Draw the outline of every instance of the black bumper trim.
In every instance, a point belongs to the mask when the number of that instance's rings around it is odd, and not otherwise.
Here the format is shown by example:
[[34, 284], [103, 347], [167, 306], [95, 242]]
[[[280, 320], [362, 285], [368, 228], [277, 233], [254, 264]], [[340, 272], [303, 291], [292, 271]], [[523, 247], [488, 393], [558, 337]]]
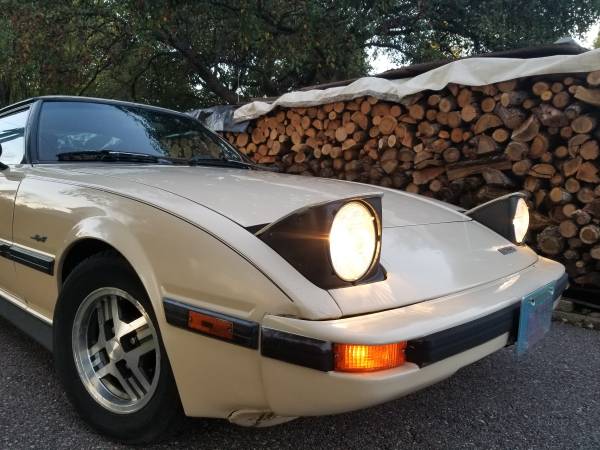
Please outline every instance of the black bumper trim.
[[332, 349], [333, 343], [329, 342], [263, 327], [261, 335], [261, 354], [266, 357], [326, 372], [334, 369], [333, 353]]
[[[253, 349], [258, 349], [258, 341], [260, 325], [258, 323], [242, 319], [232, 316], [193, 306], [169, 299], [163, 299], [163, 305], [167, 322], [174, 326], [209, 337]], [[188, 319], [190, 311], [199, 313], [229, 322], [233, 324], [233, 337], [231, 340], [199, 331], [188, 326]]]
[[[420, 338], [408, 341], [406, 353], [407, 361], [412, 362], [422, 367], [435, 363], [482, 344], [505, 333], [509, 333], [508, 345], [515, 342], [518, 334], [520, 307], [519, 301], [510, 306], [470, 322]], [[568, 277], [566, 272], [561, 278], [555, 281], [554, 300], [559, 298], [568, 285]]]
[[515, 342], [518, 330], [520, 304], [516, 303], [508, 307], [473, 321], [417, 339], [408, 341], [406, 352], [407, 361], [414, 363], [421, 367], [432, 364], [482, 344], [505, 333], [509, 332], [509, 342]]
[[564, 273], [562, 277], [558, 280], [556, 282], [554, 292], [554, 300], [557, 300], [569, 286], [569, 278], [567, 273]]

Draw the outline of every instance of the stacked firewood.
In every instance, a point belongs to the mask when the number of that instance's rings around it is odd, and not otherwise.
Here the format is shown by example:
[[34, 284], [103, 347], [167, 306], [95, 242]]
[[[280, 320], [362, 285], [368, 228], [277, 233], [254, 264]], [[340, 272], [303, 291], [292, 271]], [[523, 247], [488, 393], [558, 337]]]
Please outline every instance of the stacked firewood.
[[600, 287], [600, 184], [599, 167], [600, 71], [590, 73], [518, 79], [485, 86], [471, 87], [453, 84], [441, 91], [420, 93], [404, 99], [401, 104], [365, 97], [313, 107], [279, 109], [254, 121], [246, 133], [226, 133], [225, 137], [241, 151], [257, 163], [275, 165], [287, 173], [335, 178], [396, 188], [433, 197], [469, 208], [510, 192], [521, 191], [526, 192], [531, 212], [531, 231], [527, 241], [539, 252], [563, 262], [575, 283]]

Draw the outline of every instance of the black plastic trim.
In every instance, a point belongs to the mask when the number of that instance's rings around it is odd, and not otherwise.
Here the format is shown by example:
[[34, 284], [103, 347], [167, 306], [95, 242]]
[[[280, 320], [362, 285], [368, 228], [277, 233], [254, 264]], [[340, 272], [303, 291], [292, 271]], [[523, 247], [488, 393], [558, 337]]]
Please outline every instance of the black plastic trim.
[[53, 337], [52, 326], [16, 305], [7, 299], [0, 295], [0, 316], [28, 335], [48, 350], [52, 352], [53, 342]]
[[563, 293], [569, 286], [569, 278], [567, 273], [565, 272], [560, 279], [556, 282], [554, 292], [554, 300], [558, 300]]
[[264, 223], [266, 224], [261, 224], [250, 226], [245, 227], [246, 230], [253, 234], [256, 234], [261, 230], [269, 225], [268, 223]]
[[316, 339], [293, 334], [268, 328], [263, 328], [261, 335], [261, 353], [263, 356], [293, 364], [326, 372], [334, 370], [334, 365], [332, 343]]
[[[168, 323], [174, 326], [209, 337], [253, 349], [258, 349], [258, 341], [260, 325], [258, 323], [242, 319], [228, 315], [193, 306], [177, 301], [169, 299], [164, 299], [163, 303], [166, 319]], [[194, 329], [188, 327], [188, 319], [190, 310], [196, 312], [219, 319], [231, 322], [233, 325], [233, 339], [229, 340]]]
[[27, 249], [14, 245], [4, 244], [0, 244], [0, 256], [26, 266], [50, 275], [54, 273], [55, 258]]
[[[518, 334], [520, 307], [520, 301], [510, 306], [471, 322], [417, 339], [409, 341], [406, 351], [407, 360], [422, 367], [442, 360], [482, 344], [505, 333], [509, 332], [509, 344], [515, 343]], [[565, 272], [555, 283], [553, 300], [557, 300], [562, 294], [568, 285], [568, 277]]]
[[408, 341], [406, 352], [407, 361], [414, 363], [421, 367], [432, 364], [482, 344], [505, 333], [510, 333], [509, 342], [515, 342], [518, 330], [520, 303], [517, 303], [491, 314], [476, 320], [414, 340]]
[[29, 267], [50, 275], [54, 274], [54, 267], [55, 259], [51, 257], [26, 249], [21, 248], [13, 245], [8, 249], [9, 258], [16, 262]]

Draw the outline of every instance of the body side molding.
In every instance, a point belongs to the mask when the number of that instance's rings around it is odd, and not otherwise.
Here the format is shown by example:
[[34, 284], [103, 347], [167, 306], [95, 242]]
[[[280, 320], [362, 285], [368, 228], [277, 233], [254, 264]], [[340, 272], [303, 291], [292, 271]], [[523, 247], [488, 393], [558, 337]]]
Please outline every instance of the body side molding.
[[4, 241], [0, 241], [0, 256], [26, 266], [50, 275], [54, 275], [55, 257], [42, 253], [11, 243]]

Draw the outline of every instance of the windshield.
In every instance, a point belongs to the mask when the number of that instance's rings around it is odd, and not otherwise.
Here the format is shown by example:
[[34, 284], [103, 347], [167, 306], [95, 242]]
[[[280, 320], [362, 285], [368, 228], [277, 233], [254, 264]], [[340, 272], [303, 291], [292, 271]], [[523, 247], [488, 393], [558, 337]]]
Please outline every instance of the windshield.
[[[80, 155], [109, 152], [148, 155], [159, 158], [167, 158], [185, 161], [204, 160], [223, 160], [246, 161], [238, 152], [194, 119], [188, 116], [135, 106], [75, 101], [45, 101], [42, 106], [39, 124], [38, 159], [43, 162], [63, 160], [93, 160], [89, 157], [73, 158], [73, 154]], [[138, 158], [140, 162], [149, 162], [153, 159]], [[107, 159], [102, 160], [125, 160], [120, 158]]]

